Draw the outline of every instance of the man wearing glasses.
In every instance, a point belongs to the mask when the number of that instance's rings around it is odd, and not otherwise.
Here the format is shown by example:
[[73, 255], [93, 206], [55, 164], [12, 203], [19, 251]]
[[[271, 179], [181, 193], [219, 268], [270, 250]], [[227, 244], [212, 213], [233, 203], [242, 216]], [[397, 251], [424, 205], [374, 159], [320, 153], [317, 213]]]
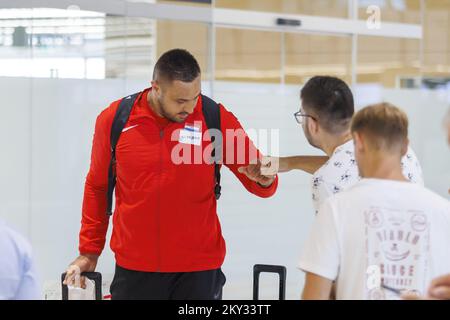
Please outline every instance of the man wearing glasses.
[[[345, 82], [337, 78], [324, 76], [317, 76], [308, 81], [301, 91], [302, 106], [299, 112], [295, 113], [295, 119], [300, 124], [309, 143], [313, 146], [324, 151], [327, 157], [313, 156], [301, 156], [264, 159], [261, 173], [265, 175], [272, 175], [279, 172], [287, 172], [295, 169], [304, 171], [313, 174], [312, 185], [312, 198], [316, 214], [321, 204], [329, 197], [341, 191], [354, 184], [360, 179], [354, 153], [354, 147], [350, 130], [350, 124], [354, 111], [354, 99], [351, 91]], [[407, 153], [402, 160], [402, 168], [404, 176], [411, 181], [423, 185], [422, 172], [419, 162], [414, 152], [409, 148]]]

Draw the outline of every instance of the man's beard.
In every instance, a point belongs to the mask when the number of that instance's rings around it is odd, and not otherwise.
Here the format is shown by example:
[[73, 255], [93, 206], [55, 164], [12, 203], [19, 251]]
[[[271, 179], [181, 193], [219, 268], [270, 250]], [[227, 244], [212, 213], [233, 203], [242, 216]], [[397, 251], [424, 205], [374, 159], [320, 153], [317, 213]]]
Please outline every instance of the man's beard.
[[310, 133], [306, 127], [307, 126], [303, 127], [304, 134], [309, 144], [314, 147], [318, 149], [322, 149], [313, 141], [313, 139]]
[[173, 117], [169, 115], [166, 111], [164, 103], [162, 98], [156, 98], [158, 99], [158, 103], [160, 107], [160, 110], [161, 114], [164, 118], [169, 120], [173, 122], [179, 122], [177, 123], [181, 122], [179, 121]]

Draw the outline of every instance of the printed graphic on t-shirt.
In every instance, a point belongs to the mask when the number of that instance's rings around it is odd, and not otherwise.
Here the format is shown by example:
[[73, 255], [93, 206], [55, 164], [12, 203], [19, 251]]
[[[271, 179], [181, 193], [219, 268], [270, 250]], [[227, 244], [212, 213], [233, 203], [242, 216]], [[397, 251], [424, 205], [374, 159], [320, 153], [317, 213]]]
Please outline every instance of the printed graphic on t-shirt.
[[[365, 211], [366, 260], [368, 269], [375, 267], [379, 270], [379, 284], [375, 286], [366, 285], [366, 298], [370, 300], [396, 299], [400, 297], [391, 291], [384, 289], [382, 285], [401, 291], [405, 290], [422, 295], [425, 288], [425, 277], [427, 269], [427, 260], [429, 249], [429, 223], [425, 214], [421, 211], [410, 210], [406, 211], [379, 207], [372, 207]], [[366, 279], [368, 284], [372, 275], [368, 274]]]

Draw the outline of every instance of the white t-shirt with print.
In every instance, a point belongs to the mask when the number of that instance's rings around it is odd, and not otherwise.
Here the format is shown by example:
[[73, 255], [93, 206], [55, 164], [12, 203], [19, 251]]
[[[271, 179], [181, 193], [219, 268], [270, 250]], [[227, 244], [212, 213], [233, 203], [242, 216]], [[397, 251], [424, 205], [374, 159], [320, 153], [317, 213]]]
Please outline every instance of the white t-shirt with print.
[[301, 256], [299, 266], [301, 270], [313, 273], [336, 282], [336, 299], [366, 299], [370, 300], [399, 298], [395, 294], [381, 287], [380, 283], [395, 289], [413, 291], [421, 295], [425, 293], [432, 279], [450, 273], [450, 202], [417, 184], [390, 180], [364, 179], [348, 189], [327, 199], [320, 208], [312, 229]]
[[[354, 152], [354, 144], [352, 139], [344, 144], [336, 148], [329, 160], [320, 168], [314, 174], [312, 180], [312, 196], [315, 213], [317, 213], [320, 206], [326, 199], [332, 195], [342, 191], [358, 182], [360, 178]], [[416, 155], [410, 147], [407, 153], [402, 160], [402, 167], [404, 176], [412, 182], [424, 185], [421, 167]]]

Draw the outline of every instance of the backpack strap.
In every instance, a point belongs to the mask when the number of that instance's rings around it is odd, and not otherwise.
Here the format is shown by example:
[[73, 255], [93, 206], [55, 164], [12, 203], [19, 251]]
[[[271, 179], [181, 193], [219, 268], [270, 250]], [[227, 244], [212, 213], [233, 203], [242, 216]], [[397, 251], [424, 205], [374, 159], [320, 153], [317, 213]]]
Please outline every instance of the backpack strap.
[[[115, 169], [116, 165], [116, 147], [123, 129], [129, 118], [133, 106], [140, 93], [137, 93], [122, 99], [117, 110], [112, 124], [110, 140], [111, 144], [111, 160], [108, 173], [107, 207], [107, 215], [112, 216], [112, 202], [113, 194], [116, 183], [116, 173]], [[220, 108], [218, 104], [208, 97], [202, 95], [202, 110], [208, 129], [216, 129], [221, 131], [220, 118]], [[221, 197], [221, 187], [220, 183], [221, 179], [220, 168], [220, 164], [222, 156], [222, 136], [218, 137], [212, 137], [212, 142], [214, 147], [211, 155], [215, 165], [214, 173], [215, 179], [215, 185], [214, 192], [217, 200]]]
[[110, 136], [111, 152], [111, 159], [108, 172], [108, 179], [107, 202], [107, 215], [110, 216], [112, 215], [112, 202], [113, 194], [116, 183], [116, 147], [122, 131], [126, 124], [128, 120], [133, 106], [137, 98], [141, 93], [141, 92], [128, 96], [122, 99], [117, 110], [112, 124]]
[[[213, 100], [206, 96], [202, 95], [202, 109], [206, 124], [209, 129], [215, 129], [221, 131], [220, 110], [220, 106]], [[222, 159], [222, 134], [218, 137], [211, 137], [214, 148], [211, 154], [215, 166], [214, 170], [215, 176], [215, 185], [214, 192], [217, 201], [221, 195], [221, 184], [220, 163]]]

